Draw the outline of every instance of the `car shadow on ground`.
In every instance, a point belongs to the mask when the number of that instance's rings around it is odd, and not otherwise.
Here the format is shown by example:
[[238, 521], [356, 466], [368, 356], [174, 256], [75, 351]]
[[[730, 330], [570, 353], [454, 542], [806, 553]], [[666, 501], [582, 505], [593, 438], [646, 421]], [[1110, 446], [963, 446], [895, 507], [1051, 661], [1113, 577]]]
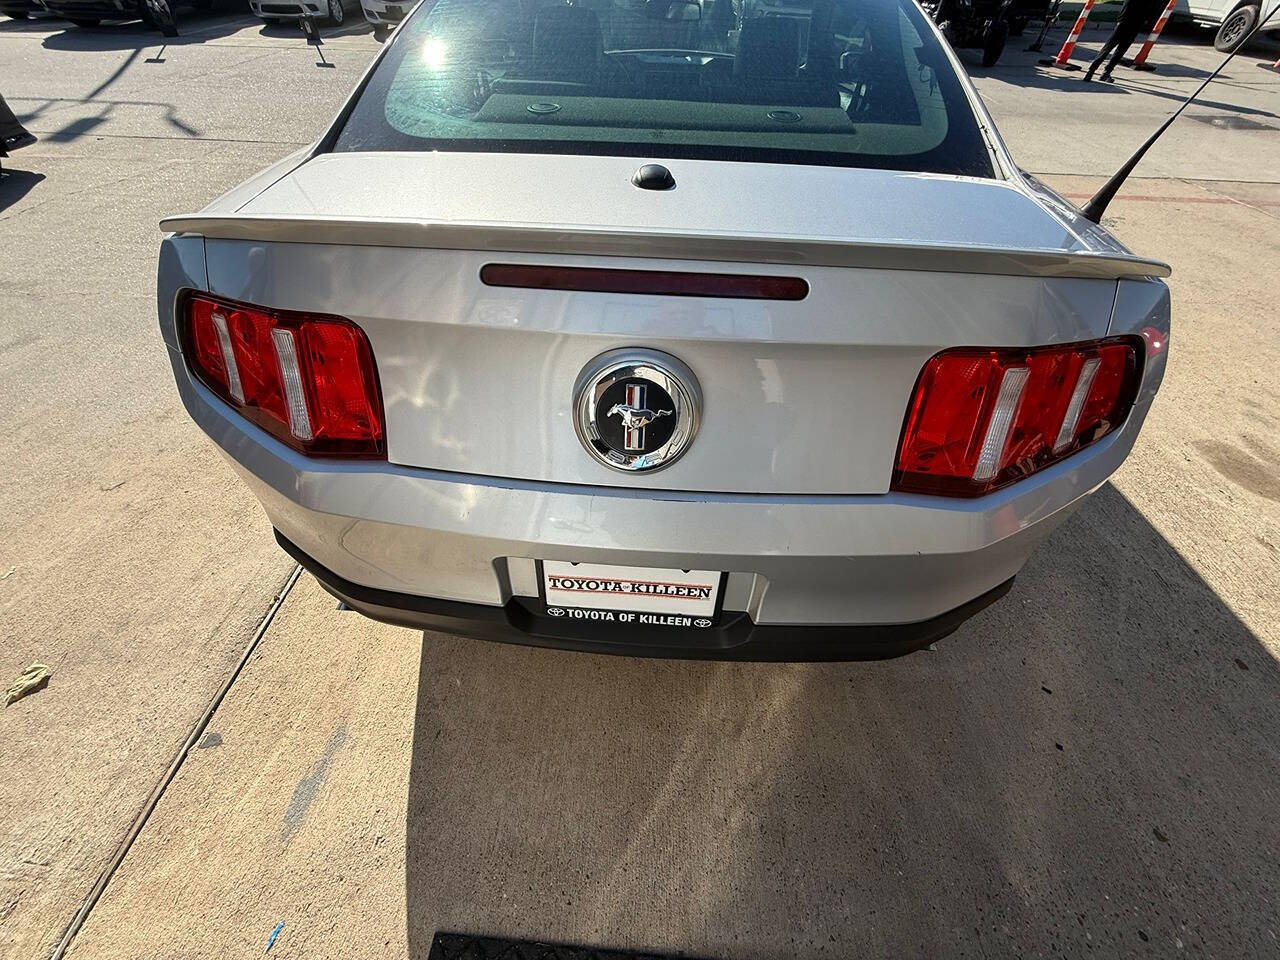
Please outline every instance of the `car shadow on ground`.
[[10, 166], [11, 158], [0, 159], [0, 169], [4, 170], [0, 178], [0, 214], [26, 196], [35, 186], [45, 179], [44, 174], [18, 169], [14, 169]]
[[254, 21], [247, 14], [205, 13], [195, 12], [177, 16], [178, 37], [164, 37], [157, 28], [139, 21], [108, 21], [96, 26], [82, 27], [68, 24], [60, 32], [49, 34], [42, 42], [42, 47], [52, 50], [75, 52], [81, 51], [143, 50], [165, 46], [172, 48], [203, 43], [233, 34]]
[[1125, 497], [1108, 484], [1040, 548], [1008, 597], [929, 651], [886, 663], [805, 665], [723, 664], [633, 660], [504, 646], [429, 634], [424, 637], [408, 799], [406, 885], [409, 956], [426, 960], [435, 929], [637, 947], [723, 957], [912, 956], [1174, 953], [1184, 947], [1229, 957], [1272, 949], [1274, 857], [1280, 838], [1277, 818], [1280, 667], [1256, 637]]

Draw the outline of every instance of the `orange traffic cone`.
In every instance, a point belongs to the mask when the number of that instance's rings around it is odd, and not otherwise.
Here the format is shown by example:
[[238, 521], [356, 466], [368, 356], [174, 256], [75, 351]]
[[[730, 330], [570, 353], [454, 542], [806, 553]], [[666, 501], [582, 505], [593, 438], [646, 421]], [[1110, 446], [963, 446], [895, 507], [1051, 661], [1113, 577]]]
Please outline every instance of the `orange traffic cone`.
[[1038, 61], [1041, 65], [1050, 66], [1066, 70], [1080, 70], [1079, 65], [1068, 63], [1070, 56], [1088, 19], [1096, 0], [1085, 0], [1085, 4], [1056, 58], [1043, 58]]
[[1170, 0], [1155, 25], [1151, 33], [1130, 65], [1133, 69], [1141, 71], [1154, 71], [1157, 67], [1146, 62], [1150, 53], [1175, 7], [1176, 0]]

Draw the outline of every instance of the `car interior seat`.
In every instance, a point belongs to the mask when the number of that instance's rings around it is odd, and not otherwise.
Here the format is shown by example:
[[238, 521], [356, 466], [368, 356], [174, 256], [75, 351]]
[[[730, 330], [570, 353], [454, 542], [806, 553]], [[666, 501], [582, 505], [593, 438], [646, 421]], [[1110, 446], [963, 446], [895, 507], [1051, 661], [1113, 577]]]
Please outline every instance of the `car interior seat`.
[[740, 32], [734, 72], [744, 78], [754, 81], [781, 79], [796, 79], [800, 64], [800, 25], [798, 19], [787, 17], [758, 17], [743, 21]]
[[748, 102], [777, 103], [825, 107], [838, 106], [840, 101], [834, 69], [808, 71], [803, 70], [802, 22], [799, 18], [767, 16], [748, 19], [741, 24], [734, 67], [735, 78], [740, 87], [739, 96]]
[[593, 84], [599, 80], [604, 53], [604, 45], [600, 23], [595, 11], [583, 7], [556, 4], [540, 8], [535, 17], [533, 31], [533, 54], [531, 75], [532, 79]]

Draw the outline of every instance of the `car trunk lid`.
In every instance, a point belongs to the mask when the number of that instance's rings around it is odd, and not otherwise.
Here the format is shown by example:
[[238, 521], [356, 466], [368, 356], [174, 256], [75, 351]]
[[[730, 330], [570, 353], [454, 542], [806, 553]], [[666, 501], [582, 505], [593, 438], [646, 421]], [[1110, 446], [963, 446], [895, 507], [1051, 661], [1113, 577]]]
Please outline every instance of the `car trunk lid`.
[[[869, 494], [887, 491], [904, 414], [919, 371], [933, 353], [958, 345], [1034, 345], [1097, 338], [1107, 332], [1117, 276], [1160, 272], [1124, 251], [1097, 249], [1011, 184], [877, 171], [672, 161], [676, 189], [664, 192], [638, 190], [629, 182], [638, 162], [624, 158], [419, 154], [317, 156], [245, 204], [238, 213], [166, 220], [166, 228], [205, 235], [211, 291], [264, 306], [338, 314], [361, 324], [372, 344], [385, 401], [389, 458], [409, 466], [534, 481], [741, 494]], [[584, 369], [606, 351], [629, 347], [661, 351], [688, 365], [699, 382], [704, 406], [698, 435], [682, 458], [662, 471], [621, 474], [587, 455], [574, 428], [573, 391]], [[802, 300], [498, 286], [484, 283], [480, 273], [492, 264], [796, 278], [808, 285]]]

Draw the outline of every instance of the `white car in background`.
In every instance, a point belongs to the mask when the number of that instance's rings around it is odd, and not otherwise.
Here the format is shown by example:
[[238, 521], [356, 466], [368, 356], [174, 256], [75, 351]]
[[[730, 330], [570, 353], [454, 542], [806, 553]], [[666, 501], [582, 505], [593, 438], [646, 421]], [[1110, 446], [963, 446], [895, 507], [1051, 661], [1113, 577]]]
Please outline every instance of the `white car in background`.
[[360, 0], [249, 0], [249, 6], [252, 13], [261, 18], [268, 24], [277, 24], [287, 20], [299, 20], [308, 16], [327, 21], [335, 26], [345, 24], [348, 12], [357, 11]]
[[417, 0], [361, 0], [361, 6], [366, 20], [373, 25], [375, 33], [379, 40], [384, 39], [416, 6]]
[[1188, 0], [1184, 9], [1180, 4], [1175, 9], [1175, 15], [1189, 16], [1192, 21], [1202, 25], [1219, 27], [1214, 44], [1219, 51], [1230, 52], [1236, 49], [1254, 29], [1261, 19], [1264, 23], [1264, 32], [1280, 34], [1280, 0]]

